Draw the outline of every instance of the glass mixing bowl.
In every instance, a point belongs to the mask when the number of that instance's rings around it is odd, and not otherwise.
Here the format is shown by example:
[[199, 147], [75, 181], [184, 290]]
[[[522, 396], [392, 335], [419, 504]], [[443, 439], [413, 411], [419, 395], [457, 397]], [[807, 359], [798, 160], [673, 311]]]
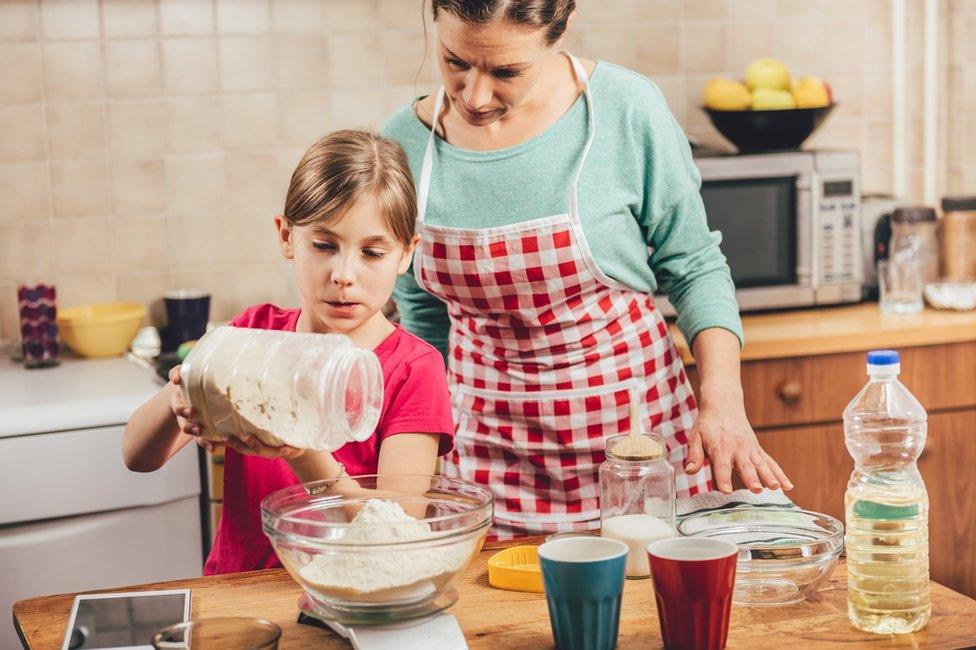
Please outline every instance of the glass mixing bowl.
[[383, 623], [429, 615], [452, 605], [458, 599], [453, 584], [480, 550], [492, 520], [493, 497], [487, 490], [466, 481], [442, 476], [372, 475], [294, 485], [269, 495], [261, 503], [263, 529], [285, 568], [305, 591], [299, 607], [316, 618], [350, 624]]
[[738, 605], [757, 606], [785, 605], [800, 602], [816, 591], [832, 572], [844, 547], [844, 528], [842, 522], [825, 514], [791, 508], [773, 507], [740, 507], [727, 510], [702, 513], [687, 517], [677, 525], [679, 534], [720, 539], [737, 544], [739, 548], [733, 602]]

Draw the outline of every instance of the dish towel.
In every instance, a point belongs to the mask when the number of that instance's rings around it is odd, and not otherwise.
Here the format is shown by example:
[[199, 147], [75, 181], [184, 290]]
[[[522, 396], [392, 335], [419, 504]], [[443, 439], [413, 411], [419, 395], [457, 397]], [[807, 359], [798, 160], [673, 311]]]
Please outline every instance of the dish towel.
[[747, 489], [734, 490], [731, 494], [724, 494], [718, 491], [700, 493], [690, 497], [678, 498], [676, 502], [677, 518], [679, 522], [690, 515], [704, 512], [731, 509], [738, 507], [768, 507], [797, 508], [781, 490], [774, 490], [765, 489], [756, 495]]

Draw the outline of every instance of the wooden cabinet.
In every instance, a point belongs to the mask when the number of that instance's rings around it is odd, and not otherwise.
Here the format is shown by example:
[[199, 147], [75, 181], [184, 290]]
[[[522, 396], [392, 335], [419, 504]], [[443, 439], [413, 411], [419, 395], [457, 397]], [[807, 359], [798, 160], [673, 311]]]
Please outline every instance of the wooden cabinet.
[[[843, 409], [866, 381], [864, 352], [849, 353], [745, 362], [741, 371], [747, 412], [763, 446], [781, 465], [796, 486], [788, 495], [798, 506], [844, 519], [843, 496], [854, 464], [845, 447], [842, 420]], [[971, 540], [976, 538], [976, 484], [970, 477], [976, 465], [976, 341], [901, 349], [903, 382], [929, 411], [927, 447], [918, 461], [930, 499], [930, 568], [932, 579], [971, 597], [976, 597], [976, 559]], [[698, 378], [693, 367], [688, 370], [696, 389]]]
[[[840, 422], [844, 408], [866, 382], [865, 352], [848, 353], [746, 362], [741, 369], [746, 408], [753, 426], [758, 429], [789, 425]], [[976, 406], [976, 343], [956, 343], [901, 349], [902, 381], [931, 413], [941, 410]]]

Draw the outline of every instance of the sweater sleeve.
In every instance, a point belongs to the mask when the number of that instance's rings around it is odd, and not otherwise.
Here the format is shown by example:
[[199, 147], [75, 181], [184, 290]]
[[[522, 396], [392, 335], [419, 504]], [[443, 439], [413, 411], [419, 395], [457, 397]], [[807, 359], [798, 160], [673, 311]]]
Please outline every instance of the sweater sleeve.
[[665, 292], [678, 315], [677, 325], [690, 345], [701, 330], [717, 327], [731, 331], [743, 343], [743, 332], [729, 267], [720, 249], [721, 233], [709, 231], [700, 191], [700, 175], [693, 161], [686, 137], [668, 108], [662, 94], [653, 84], [649, 84], [654, 93], [647, 105], [650, 115], [644, 113], [633, 131], [644, 136], [636, 142], [643, 146], [644, 172], [644, 196], [639, 217], [650, 250], [648, 261], [661, 291]]
[[440, 351], [446, 362], [448, 350], [448, 337], [450, 322], [445, 304], [419, 286], [411, 270], [398, 278], [393, 291], [393, 298], [398, 310], [401, 325], [409, 332], [425, 340]]

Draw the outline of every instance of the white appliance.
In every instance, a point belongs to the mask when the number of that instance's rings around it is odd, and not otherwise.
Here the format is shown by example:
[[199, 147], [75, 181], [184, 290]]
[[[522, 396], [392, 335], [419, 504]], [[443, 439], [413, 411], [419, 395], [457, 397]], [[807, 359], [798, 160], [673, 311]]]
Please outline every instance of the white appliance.
[[0, 359], [0, 541], [0, 610], [7, 612], [6, 622], [0, 625], [0, 648], [15, 648], [20, 642], [12, 624], [11, 609], [16, 601], [37, 596], [199, 576], [202, 571], [202, 551], [198, 446], [189, 444], [162, 469], [148, 475], [128, 471], [121, 458], [121, 441], [124, 424], [135, 409], [159, 390], [160, 384], [150, 372], [122, 358], [95, 361], [66, 358], [58, 368], [28, 370], [6, 359]]
[[[701, 193], [710, 229], [720, 231], [723, 237], [721, 248], [727, 259], [736, 287], [736, 298], [741, 311], [844, 303], [860, 301], [862, 280], [860, 210], [860, 155], [854, 150], [799, 150], [751, 154], [728, 154], [705, 150], [695, 150], [694, 160], [701, 173], [702, 182]], [[666, 313], [674, 313], [668, 304]]]

